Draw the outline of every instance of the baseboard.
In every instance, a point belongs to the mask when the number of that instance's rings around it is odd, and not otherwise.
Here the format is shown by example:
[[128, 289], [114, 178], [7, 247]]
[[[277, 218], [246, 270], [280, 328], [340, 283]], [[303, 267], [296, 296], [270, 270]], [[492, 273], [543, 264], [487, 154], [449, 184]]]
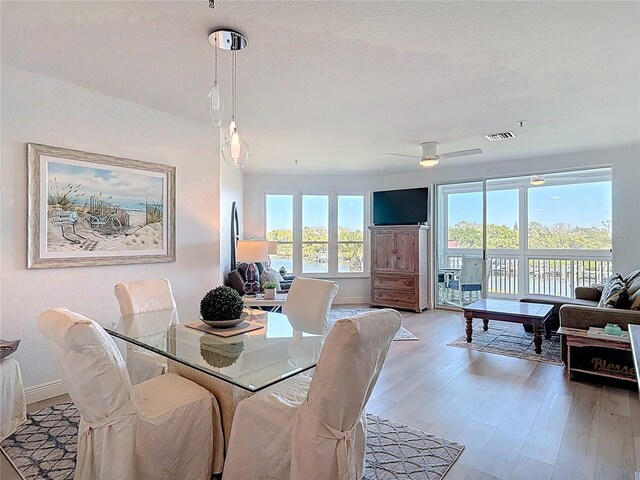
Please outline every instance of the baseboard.
[[346, 304], [370, 304], [370, 297], [335, 297], [333, 301], [333, 305]]
[[67, 393], [67, 390], [61, 380], [53, 381], [33, 386], [25, 389], [26, 404], [30, 404], [51, 398]]

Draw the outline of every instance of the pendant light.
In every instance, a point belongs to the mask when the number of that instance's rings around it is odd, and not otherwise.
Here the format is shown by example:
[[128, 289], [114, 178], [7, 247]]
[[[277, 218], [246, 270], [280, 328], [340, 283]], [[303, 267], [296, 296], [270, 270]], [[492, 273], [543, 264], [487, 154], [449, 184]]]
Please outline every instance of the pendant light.
[[218, 38], [214, 37], [215, 46], [214, 51], [215, 58], [214, 63], [214, 83], [209, 93], [209, 121], [211, 126], [216, 127], [221, 127], [223, 116], [223, 98], [218, 83], [218, 49], [217, 44]]
[[215, 30], [209, 34], [209, 41], [215, 47], [232, 52], [232, 116], [225, 142], [221, 146], [221, 154], [226, 164], [235, 168], [241, 168], [247, 163], [250, 152], [247, 142], [242, 139], [240, 135], [236, 120], [237, 84], [237, 62], [236, 53], [247, 45], [247, 39], [238, 32], [228, 30]]
[[221, 146], [221, 153], [227, 165], [237, 168], [241, 168], [247, 163], [250, 152], [247, 142], [241, 139], [235, 119], [236, 115], [237, 83], [237, 67], [236, 52], [235, 49], [232, 53], [232, 118], [229, 127], [227, 139]]

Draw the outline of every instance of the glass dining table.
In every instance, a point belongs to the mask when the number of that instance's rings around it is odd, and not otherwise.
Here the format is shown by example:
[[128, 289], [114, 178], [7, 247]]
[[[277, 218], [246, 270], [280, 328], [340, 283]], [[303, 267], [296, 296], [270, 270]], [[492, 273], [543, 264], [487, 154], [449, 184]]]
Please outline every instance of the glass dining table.
[[199, 305], [179, 305], [174, 309], [132, 315], [118, 316], [96, 320], [109, 334], [126, 343], [115, 341], [123, 352], [130, 348], [141, 348], [166, 358], [169, 372], [174, 372], [199, 384], [211, 391], [217, 399], [220, 406], [227, 442], [233, 416], [238, 402], [263, 389], [292, 377], [315, 367], [325, 338], [323, 331], [283, 314], [254, 309], [245, 309], [249, 314], [246, 321], [262, 328], [225, 338], [191, 328], [186, 324], [200, 324]]

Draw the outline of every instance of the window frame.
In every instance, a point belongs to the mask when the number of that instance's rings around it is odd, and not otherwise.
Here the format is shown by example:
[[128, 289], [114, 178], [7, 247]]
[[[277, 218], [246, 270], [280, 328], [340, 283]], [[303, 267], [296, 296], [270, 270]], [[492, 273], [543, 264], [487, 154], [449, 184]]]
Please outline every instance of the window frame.
[[[371, 223], [370, 216], [371, 192], [358, 190], [336, 191], [306, 190], [265, 190], [262, 195], [263, 207], [263, 221], [262, 230], [265, 239], [267, 234], [266, 228], [267, 222], [267, 195], [293, 195], [293, 256], [292, 260], [293, 270], [292, 274], [315, 278], [369, 278], [370, 252], [369, 253], [370, 235], [368, 227]], [[328, 272], [324, 273], [318, 272], [302, 272], [302, 243], [328, 243], [326, 242], [302, 242], [302, 199], [303, 195], [312, 195], [329, 196], [329, 216], [328, 263]], [[363, 200], [363, 272], [338, 272], [338, 243], [358, 243], [356, 242], [338, 242], [338, 196], [361, 196]]]
[[[557, 183], [563, 185], [573, 185], [582, 183], [613, 182], [613, 165], [603, 164], [554, 170], [550, 170], [490, 177], [465, 179], [434, 184], [434, 224], [435, 228], [433, 239], [435, 243], [432, 255], [434, 266], [432, 270], [436, 276], [438, 269], [447, 267], [449, 258], [465, 254], [472, 255], [482, 255], [483, 249], [467, 249], [455, 247], [448, 247], [448, 211], [449, 207], [448, 196], [452, 193], [461, 193], [475, 191], [465, 185], [481, 182], [505, 181], [504, 187], [509, 185], [509, 181], [513, 181], [515, 186], [521, 178], [534, 175], [545, 176], [556, 174], [568, 174], [577, 176], [578, 180]], [[602, 249], [533, 249], [529, 247], [529, 190], [539, 188], [526, 183], [520, 186], [519, 203], [519, 249], [485, 249], [486, 258], [518, 258], [517, 284], [519, 289], [516, 295], [493, 295], [492, 298], [520, 298], [529, 293], [529, 269], [530, 261], [538, 259], [584, 261], [612, 261], [615, 243], [612, 238], [610, 250]], [[445, 194], [441, 199], [438, 195], [438, 188], [445, 188]], [[437, 298], [436, 283], [432, 285], [433, 298]], [[440, 215], [447, 220], [443, 225], [439, 221]], [[444, 267], [439, 267], [440, 257], [444, 263]], [[613, 203], [610, 210], [613, 222]]]

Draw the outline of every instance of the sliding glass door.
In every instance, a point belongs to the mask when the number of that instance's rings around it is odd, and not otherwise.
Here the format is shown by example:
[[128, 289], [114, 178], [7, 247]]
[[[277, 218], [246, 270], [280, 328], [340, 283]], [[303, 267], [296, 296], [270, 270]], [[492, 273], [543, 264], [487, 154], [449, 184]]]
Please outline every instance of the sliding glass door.
[[611, 168], [595, 169], [517, 177], [490, 179], [480, 181], [438, 185], [436, 189], [436, 220], [435, 224], [436, 254], [436, 306], [459, 307], [475, 299], [477, 295], [464, 292], [475, 287], [462, 287], [455, 280], [462, 275], [462, 266], [465, 259], [479, 256], [485, 259], [481, 290], [486, 297], [514, 299], [533, 293], [573, 296], [575, 287], [603, 281], [611, 272]]
[[444, 307], [461, 307], [483, 296], [484, 286], [484, 279], [485, 209], [484, 181], [442, 185], [437, 185], [436, 190], [436, 220], [436, 305]]

